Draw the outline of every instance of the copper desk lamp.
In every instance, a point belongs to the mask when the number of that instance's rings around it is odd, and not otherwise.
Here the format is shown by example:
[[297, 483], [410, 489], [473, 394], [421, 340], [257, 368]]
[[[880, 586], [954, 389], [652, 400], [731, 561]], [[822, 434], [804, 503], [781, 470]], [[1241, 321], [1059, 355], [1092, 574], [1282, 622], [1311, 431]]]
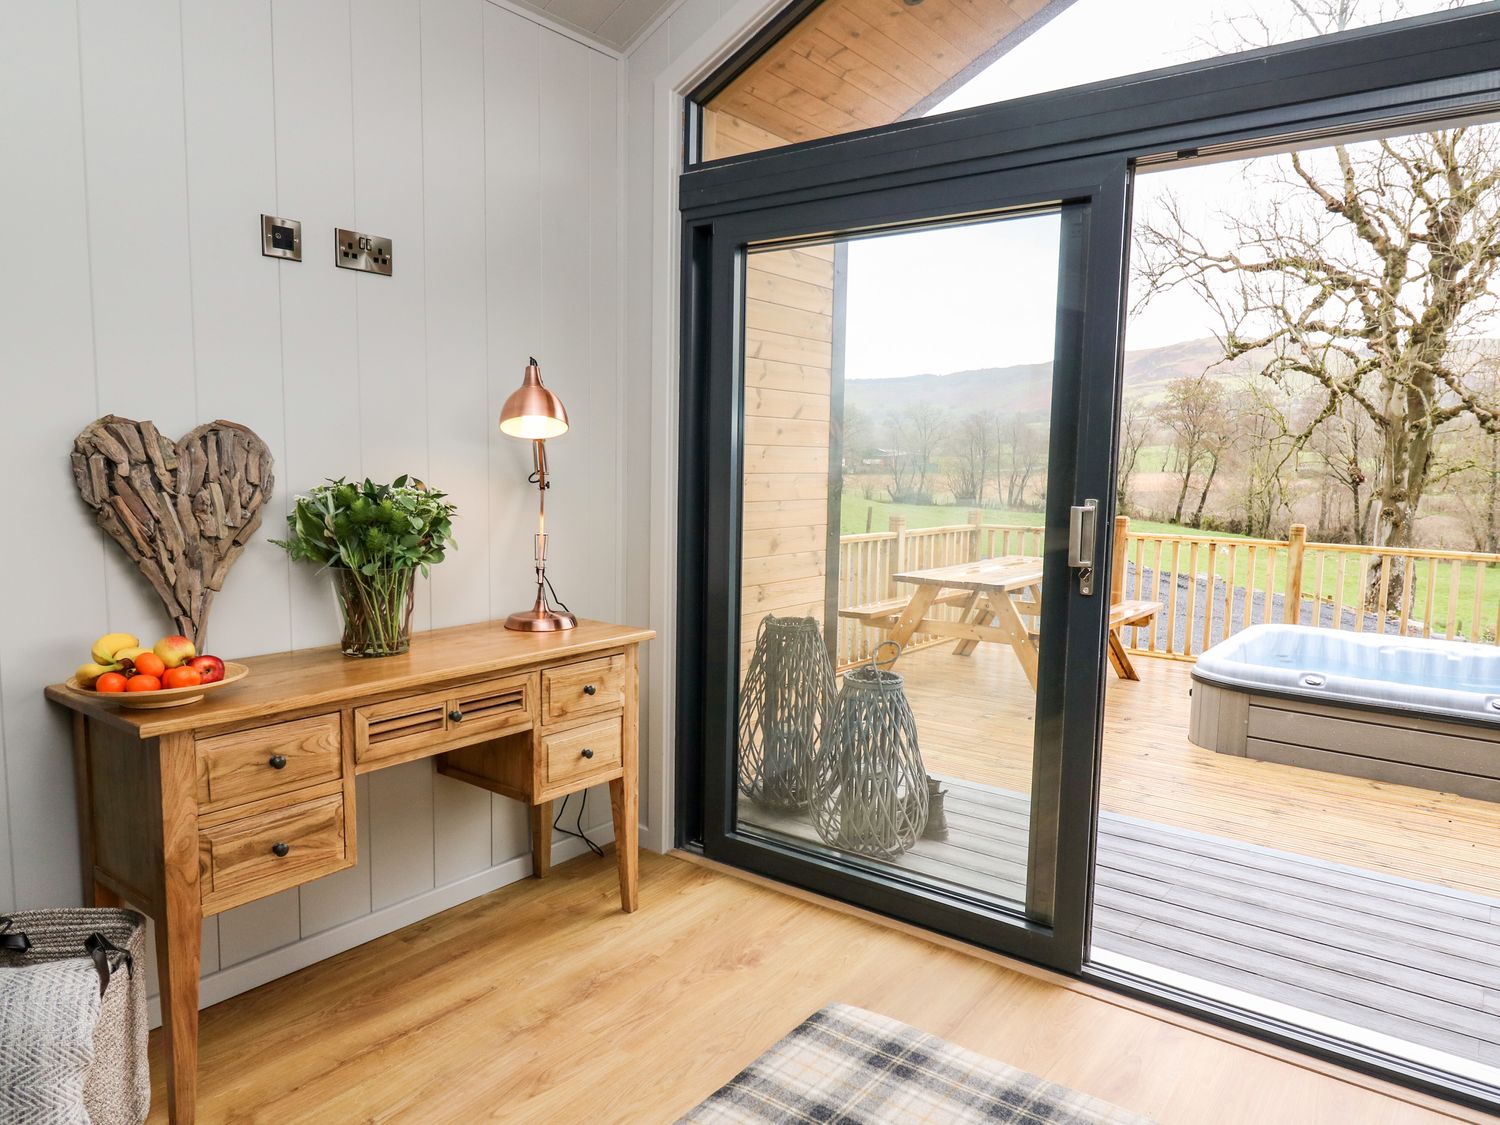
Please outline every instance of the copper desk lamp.
[[511, 614], [506, 621], [507, 629], [535, 632], [546, 632], [573, 629], [577, 623], [575, 616], [561, 602], [555, 610], [548, 600], [556, 598], [546, 574], [545, 494], [550, 485], [544, 440], [562, 436], [569, 428], [567, 413], [559, 397], [543, 386], [537, 361], [532, 356], [525, 370], [521, 387], [510, 395], [503, 406], [499, 421], [500, 430], [508, 435], [532, 441], [535, 467], [528, 481], [537, 485], [540, 497], [538, 527], [534, 542], [534, 556], [537, 587], [534, 605], [528, 610]]

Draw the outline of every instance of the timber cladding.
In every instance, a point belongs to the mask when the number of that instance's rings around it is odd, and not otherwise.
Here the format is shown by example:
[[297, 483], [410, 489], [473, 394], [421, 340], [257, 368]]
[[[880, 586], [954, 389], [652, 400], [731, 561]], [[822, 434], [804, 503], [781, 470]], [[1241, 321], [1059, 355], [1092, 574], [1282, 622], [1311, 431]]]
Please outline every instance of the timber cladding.
[[744, 474], [741, 598], [741, 658], [747, 662], [761, 619], [767, 614], [825, 618], [831, 473], [838, 473], [831, 442], [837, 360], [836, 250], [827, 245], [751, 253], [746, 264]]
[[1028, 33], [1028, 22], [1052, 5], [1046, 0], [925, 0], [917, 5], [897, 0], [822, 0], [703, 106], [703, 159], [724, 158], [880, 126], [919, 114]]

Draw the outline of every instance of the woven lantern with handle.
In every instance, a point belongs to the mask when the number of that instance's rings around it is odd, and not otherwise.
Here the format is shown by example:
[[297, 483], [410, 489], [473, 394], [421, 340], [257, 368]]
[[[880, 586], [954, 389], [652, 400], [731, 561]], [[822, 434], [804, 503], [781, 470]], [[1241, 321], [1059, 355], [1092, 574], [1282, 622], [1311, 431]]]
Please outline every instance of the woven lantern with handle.
[[817, 620], [811, 616], [797, 618], [768, 615], [761, 621], [752, 658], [742, 686], [739, 716], [739, 755], [738, 778], [740, 792], [768, 808], [791, 811], [806, 809], [810, 798], [813, 761], [824, 724], [832, 706], [835, 687], [831, 661]]
[[[924, 833], [929, 813], [929, 780], [919, 750], [915, 719], [905, 694], [903, 677], [880, 666], [894, 664], [901, 647], [887, 640], [878, 647], [868, 663], [848, 671], [826, 726], [815, 767], [811, 818], [822, 841], [843, 851], [880, 858], [893, 858], [905, 852]], [[882, 662], [879, 654], [889, 646], [895, 654]]]

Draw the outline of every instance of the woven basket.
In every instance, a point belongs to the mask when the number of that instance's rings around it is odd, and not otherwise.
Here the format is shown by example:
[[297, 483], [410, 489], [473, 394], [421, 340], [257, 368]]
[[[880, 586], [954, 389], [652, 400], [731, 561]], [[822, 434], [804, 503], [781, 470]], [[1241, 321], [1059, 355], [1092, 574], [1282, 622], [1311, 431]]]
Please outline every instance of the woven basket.
[[10, 913], [0, 944], [0, 966], [14, 969], [74, 958], [92, 959], [100, 974], [102, 993], [99, 1016], [93, 1037], [94, 1055], [84, 1087], [84, 1105], [91, 1125], [138, 1125], [146, 1119], [150, 1102], [147, 1038], [145, 919], [137, 912], [121, 909], [63, 908]]

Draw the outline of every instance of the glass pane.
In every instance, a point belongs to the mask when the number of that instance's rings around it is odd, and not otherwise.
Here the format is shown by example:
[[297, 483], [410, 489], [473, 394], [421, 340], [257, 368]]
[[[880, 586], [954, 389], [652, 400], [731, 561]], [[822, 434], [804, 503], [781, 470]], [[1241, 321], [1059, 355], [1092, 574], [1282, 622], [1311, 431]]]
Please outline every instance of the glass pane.
[[1107, 679], [1092, 958], [1178, 988], [1500, 1088], [1500, 1020], [1486, 1002], [1500, 983], [1493, 919], [1500, 918], [1500, 728], [1492, 702], [1500, 685], [1500, 275], [1500, 126], [1492, 123], [1140, 175], [1135, 186], [1133, 276], [1120, 430], [1114, 575], [1117, 673]]
[[743, 529], [738, 828], [789, 840], [871, 870], [1024, 910], [1027, 901], [1043, 526], [1061, 223], [1057, 211], [997, 220], [750, 252], [745, 273]]
[[717, 159], [1084, 84], [1419, 15], [1464, 7], [1478, 0], [1101, 0], [824, 0], [704, 104], [703, 159]]

